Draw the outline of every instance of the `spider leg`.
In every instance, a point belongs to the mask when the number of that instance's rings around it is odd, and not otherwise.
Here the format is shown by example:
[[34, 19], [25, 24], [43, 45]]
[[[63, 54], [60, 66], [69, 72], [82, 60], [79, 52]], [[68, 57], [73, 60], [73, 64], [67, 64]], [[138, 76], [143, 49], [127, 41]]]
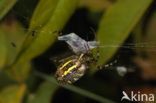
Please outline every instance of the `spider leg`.
[[50, 58], [49, 60], [53, 61], [53, 62], [57, 63], [59, 61], [55, 58]]
[[95, 58], [93, 61], [94, 66], [95, 65], [97, 69], [101, 69], [101, 65], [100, 67], [97, 63], [97, 60]]
[[[96, 48], [97, 52], [96, 62], [98, 62], [100, 56], [99, 51], [99, 46], [98, 44]], [[97, 36], [95, 31], [91, 26], [90, 28], [94, 35], [95, 41], [97, 41]], [[92, 54], [93, 54], [93, 53], [92, 52]]]
[[94, 37], [97, 42], [97, 38], [95, 30], [91, 27], [90, 28], [91, 31], [94, 35]]
[[109, 63], [102, 66], [97, 67], [100, 69], [103, 69], [104, 67], [104, 69], [109, 67], [112, 66], [118, 62], [116, 58], [114, 61]]
[[58, 36], [62, 36], [63, 35], [61, 31], [56, 30], [52, 32], [53, 34], [58, 33]]
[[101, 66], [97, 64], [99, 58], [99, 54], [96, 55], [98, 55], [96, 59], [94, 57], [92, 61], [94, 65], [95, 65], [97, 69], [105, 69], [111, 66], [112, 66], [118, 62], [118, 60], [117, 59], [119, 58], [115, 59], [114, 61], [107, 64]]
[[99, 46], [95, 47], [97, 48], [97, 54], [96, 61], [98, 61], [100, 57], [99, 48]]
[[99, 67], [102, 67], [97, 64], [97, 59], [96, 59], [93, 57], [91, 61], [96, 67], [98, 69], [102, 69]]

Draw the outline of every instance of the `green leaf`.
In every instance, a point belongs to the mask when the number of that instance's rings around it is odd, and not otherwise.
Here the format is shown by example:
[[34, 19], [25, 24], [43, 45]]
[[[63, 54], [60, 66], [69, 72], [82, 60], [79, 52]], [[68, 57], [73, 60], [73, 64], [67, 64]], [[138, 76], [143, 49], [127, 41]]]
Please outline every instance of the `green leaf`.
[[143, 14], [144, 14], [147, 9], [152, 1], [153, 0], [119, 0], [107, 10], [102, 19], [100, 23], [99, 28], [97, 33], [98, 37], [98, 39], [100, 42], [101, 47], [100, 50], [100, 57], [99, 64], [101, 65], [104, 63], [113, 56], [113, 55], [117, 50], [119, 46], [123, 43], [130, 33]]
[[40, 0], [34, 12], [30, 22], [29, 28], [30, 32], [31, 30], [35, 30], [36, 32], [36, 29], [43, 27], [43, 24], [44, 26], [51, 17], [56, 7], [59, 0], [46, 0], [46, 3], [45, 0]]
[[59, 0], [46, 0], [46, 3], [45, 0], [40, 0], [40, 1], [37, 6], [34, 12], [30, 22], [29, 29], [26, 35], [27, 35], [27, 38], [26, 38], [22, 48], [25, 48], [26, 47], [33, 41], [34, 37], [32, 35], [33, 31], [35, 35], [36, 34], [40, 31], [38, 30], [41, 29], [49, 20], [51, 18], [54, 11], [56, 7]]
[[[7, 63], [8, 65], [12, 64], [12, 63], [17, 55], [24, 40], [26, 35], [25, 36], [25, 31], [23, 26], [16, 20], [13, 18], [9, 18], [11, 19], [6, 19], [5, 21], [0, 24], [0, 30], [3, 31], [4, 35], [6, 36], [7, 48], [8, 49], [7, 56], [8, 56], [7, 59]], [[12, 44], [13, 42], [16, 46], [15, 48]]]
[[21, 103], [25, 92], [26, 88], [25, 84], [20, 84], [22, 85], [11, 85], [7, 87], [4, 88], [0, 93], [0, 103]]
[[[7, 52], [5, 52], [7, 56], [7, 58], [6, 63], [5, 63], [7, 67], [11, 65], [15, 59], [19, 51], [24, 40], [26, 35], [25, 34], [23, 26], [17, 21], [15, 19], [11, 18], [12, 19], [7, 19], [3, 22], [0, 25], [0, 31], [4, 31], [3, 32], [6, 37], [6, 42]], [[11, 78], [15, 78], [15, 77], [21, 80], [22, 78], [26, 78], [29, 72], [30, 68], [30, 62], [26, 61], [28, 62], [24, 62], [21, 67], [16, 67], [21, 69], [16, 70], [18, 69], [6, 69], [8, 74], [9, 74], [10, 77], [11, 75]], [[5, 46], [6, 45], [2, 45], [1, 47]], [[12, 43], [15, 45], [14, 47], [12, 44]], [[4, 59], [0, 59], [1, 60], [6, 60]], [[4, 41], [0, 41], [1, 42], [2, 42]], [[16, 76], [19, 75], [21, 76]], [[0, 39], [2, 39], [1, 37]], [[3, 43], [0, 44], [1, 45]], [[4, 54], [3, 56], [5, 56]]]
[[103, 11], [109, 7], [113, 4], [113, 1], [107, 0], [80, 0], [79, 7], [82, 8], [86, 8], [92, 11], [97, 12]]
[[2, 88], [7, 87], [5, 86], [11, 85], [16, 82], [14, 81], [12, 81], [4, 71], [1, 71], [0, 74], [0, 90], [2, 90]]
[[52, 98], [54, 94], [58, 87], [56, 84], [52, 84], [51, 82], [47, 81], [45, 82], [43, 82], [40, 86], [36, 93], [35, 94], [31, 94], [29, 95], [29, 99], [27, 103], [50, 103], [51, 100], [52, 102]]
[[[24, 29], [20, 23], [15, 20], [16, 19], [10, 18], [12, 19], [7, 19], [3, 22], [0, 25], [0, 40], [1, 38], [0, 43], [0, 67], [1, 69], [4, 65], [5, 62], [5, 65], [10, 65], [12, 63], [16, 56], [19, 51], [21, 45], [25, 37], [24, 33]], [[13, 47], [12, 43], [13, 43], [17, 46], [15, 47]]]
[[91, 99], [93, 99], [100, 102], [105, 103], [114, 103], [116, 102], [107, 99], [103, 97], [88, 91], [80, 88], [73, 85], [61, 85], [57, 83], [54, 77], [48, 76], [44, 74], [39, 72], [35, 72], [35, 74], [43, 79], [44, 79], [52, 83], [52, 84], [56, 84], [64, 88], [79, 94], [87, 97]]
[[[20, 67], [19, 65], [23, 66], [22, 65], [22, 64], [28, 61], [44, 52], [54, 43], [55, 39], [56, 38], [58, 33], [52, 33], [55, 31], [61, 31], [61, 30], [67, 22], [74, 12], [78, 3], [78, 0], [60, 0], [54, 12], [53, 13], [52, 17], [51, 17], [46, 25], [40, 29], [38, 33], [33, 36], [33, 42], [32, 40], [31, 44], [27, 45], [27, 47], [22, 49], [15, 62], [11, 68], [15, 70], [19, 68], [16, 67]], [[20, 78], [19, 76], [18, 78]]]
[[78, 0], [60, 0], [58, 3], [57, 7], [55, 9], [55, 11], [54, 11], [52, 16], [46, 25], [42, 28], [41, 28], [34, 38], [32, 43], [25, 49], [24, 50], [22, 53], [22, 54], [23, 57], [20, 58], [24, 59], [31, 59], [39, 55], [49, 48], [53, 42], [54, 42], [57, 35], [57, 33], [52, 33], [56, 31], [61, 31], [61, 30], [69, 19], [75, 10], [76, 7], [78, 3]]
[[24, 63], [20, 63], [20, 65], [17, 65], [16, 68], [12, 68], [6, 69], [6, 72], [11, 79], [13, 80], [17, 80], [19, 82], [24, 82], [24, 80], [26, 80], [29, 75], [29, 74], [31, 67], [31, 62], [29, 61], [25, 61]]
[[3, 68], [6, 62], [7, 56], [7, 48], [6, 39], [4, 31], [0, 28], [0, 70]]
[[1, 0], [0, 3], [0, 20], [4, 17], [7, 12], [11, 9], [16, 2], [18, 0]]

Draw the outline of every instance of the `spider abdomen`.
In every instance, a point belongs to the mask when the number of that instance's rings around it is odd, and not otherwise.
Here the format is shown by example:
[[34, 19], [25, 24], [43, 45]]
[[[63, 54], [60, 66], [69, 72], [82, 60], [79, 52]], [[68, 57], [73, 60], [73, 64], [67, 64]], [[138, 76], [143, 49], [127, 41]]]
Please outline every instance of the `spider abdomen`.
[[56, 72], [55, 77], [58, 82], [62, 84], [71, 84], [78, 80], [78, 79], [84, 75], [86, 69], [86, 65], [85, 64], [81, 64], [81, 62], [77, 59], [72, 59], [74, 60], [69, 60], [61, 64], [58, 68]]

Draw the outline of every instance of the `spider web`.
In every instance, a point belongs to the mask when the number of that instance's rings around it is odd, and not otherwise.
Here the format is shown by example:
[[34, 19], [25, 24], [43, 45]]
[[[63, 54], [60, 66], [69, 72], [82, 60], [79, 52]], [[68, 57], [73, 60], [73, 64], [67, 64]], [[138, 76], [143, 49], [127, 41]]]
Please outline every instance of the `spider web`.
[[[35, 8], [34, 4], [35, 5], [37, 5], [38, 1], [37, 0], [33, 0], [33, 3], [31, 0], [27, 0], [27, 2], [24, 0], [20, 0], [11, 11], [17, 18], [22, 24], [24, 24], [25, 31], [28, 31], [29, 23], [31, 19], [31, 17]], [[149, 52], [156, 52], [156, 40], [143, 42], [142, 41], [140, 42], [135, 43], [131, 42], [128, 42], [130, 41], [124, 43], [121, 45], [115, 45], [121, 42], [120, 41], [116, 41], [108, 40], [110, 41], [114, 44], [109, 45], [111, 44], [103, 45], [105, 44], [100, 44], [99, 47], [102, 48], [119, 48], [128, 49], [124, 51], [124, 50], [120, 52], [127, 52], [127, 50], [133, 50], [135, 51], [137, 49], [141, 50], [144, 49]], [[35, 32], [39, 31], [36, 29], [37, 30], [32, 30]], [[23, 6], [23, 3], [22, 2], [26, 2]], [[35, 24], [35, 20], [33, 23]], [[43, 32], [45, 31], [41, 31], [39, 32]], [[51, 32], [53, 31], [48, 31]], [[70, 31], [73, 32], [75, 31]], [[20, 8], [20, 12], [19, 10]], [[67, 34], [66, 32], [65, 34]]]
[[[116, 45], [120, 43], [120, 41], [111, 40], [110, 38], [109, 42], [113, 43], [111, 44], [101, 44], [100, 42], [99, 47], [102, 48], [119, 48], [119, 55], [122, 56], [123, 54], [126, 55], [132, 55], [128, 53], [133, 51], [136, 52], [137, 50], [143, 52], [145, 51], [152, 54], [152, 55], [156, 55], [156, 40], [150, 41], [144, 41], [142, 40], [138, 42], [134, 42], [133, 40], [128, 40], [123, 43], [121, 44], [123, 45]], [[35, 10], [35, 6], [37, 5], [38, 1], [36, 0], [20, 0], [11, 11], [11, 14], [15, 15], [15, 16], [19, 22], [23, 24], [25, 31], [28, 31], [29, 23], [34, 10]], [[132, 66], [127, 67], [123, 66], [118, 66], [116, 69], [119, 74], [119, 75], [123, 76], [126, 72], [131, 72], [132, 68], [136, 68], [136, 66], [130, 65]], [[63, 35], [66, 34], [68, 34], [76, 31], [72, 30], [73, 31], [68, 30], [68, 33], [63, 33]], [[90, 32], [92, 31], [88, 28], [92, 27], [92, 25], [88, 25], [87, 27], [84, 27], [89, 29], [88, 32]], [[32, 31], [34, 32], [38, 32], [38, 30], [36, 29]], [[77, 33], [75, 34], [79, 35], [81, 38], [81, 34]], [[78, 28], [78, 27], [74, 25], [75, 27], [73, 28]], [[34, 22], [32, 21], [35, 25], [36, 24], [34, 20]], [[22, 2], [27, 2], [23, 4]], [[82, 25], [84, 24], [80, 24], [78, 26]], [[45, 31], [41, 31], [39, 32], [43, 32]], [[48, 32], [52, 32], [54, 31], [50, 31]], [[93, 31], [92, 34], [93, 35], [94, 35]], [[156, 64], [152, 64], [150, 65], [154, 65]], [[109, 70], [113, 70], [113, 67], [112, 69]], [[65, 31], [67, 30], [62, 30]], [[85, 29], [84, 31], [86, 32]], [[85, 34], [84, 32], [83, 34]], [[130, 69], [128, 68], [130, 67]]]

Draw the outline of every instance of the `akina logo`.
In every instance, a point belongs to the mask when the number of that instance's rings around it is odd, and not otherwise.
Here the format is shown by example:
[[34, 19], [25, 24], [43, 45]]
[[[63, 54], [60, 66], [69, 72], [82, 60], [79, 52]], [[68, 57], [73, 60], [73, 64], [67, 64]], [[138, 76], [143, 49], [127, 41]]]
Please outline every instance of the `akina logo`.
[[121, 101], [125, 100], [132, 101], [154, 101], [154, 94], [143, 94], [139, 91], [136, 93], [135, 94], [132, 90], [130, 93], [130, 96], [128, 96], [128, 95], [125, 91], [121, 92], [123, 93], [123, 95], [121, 99]]

